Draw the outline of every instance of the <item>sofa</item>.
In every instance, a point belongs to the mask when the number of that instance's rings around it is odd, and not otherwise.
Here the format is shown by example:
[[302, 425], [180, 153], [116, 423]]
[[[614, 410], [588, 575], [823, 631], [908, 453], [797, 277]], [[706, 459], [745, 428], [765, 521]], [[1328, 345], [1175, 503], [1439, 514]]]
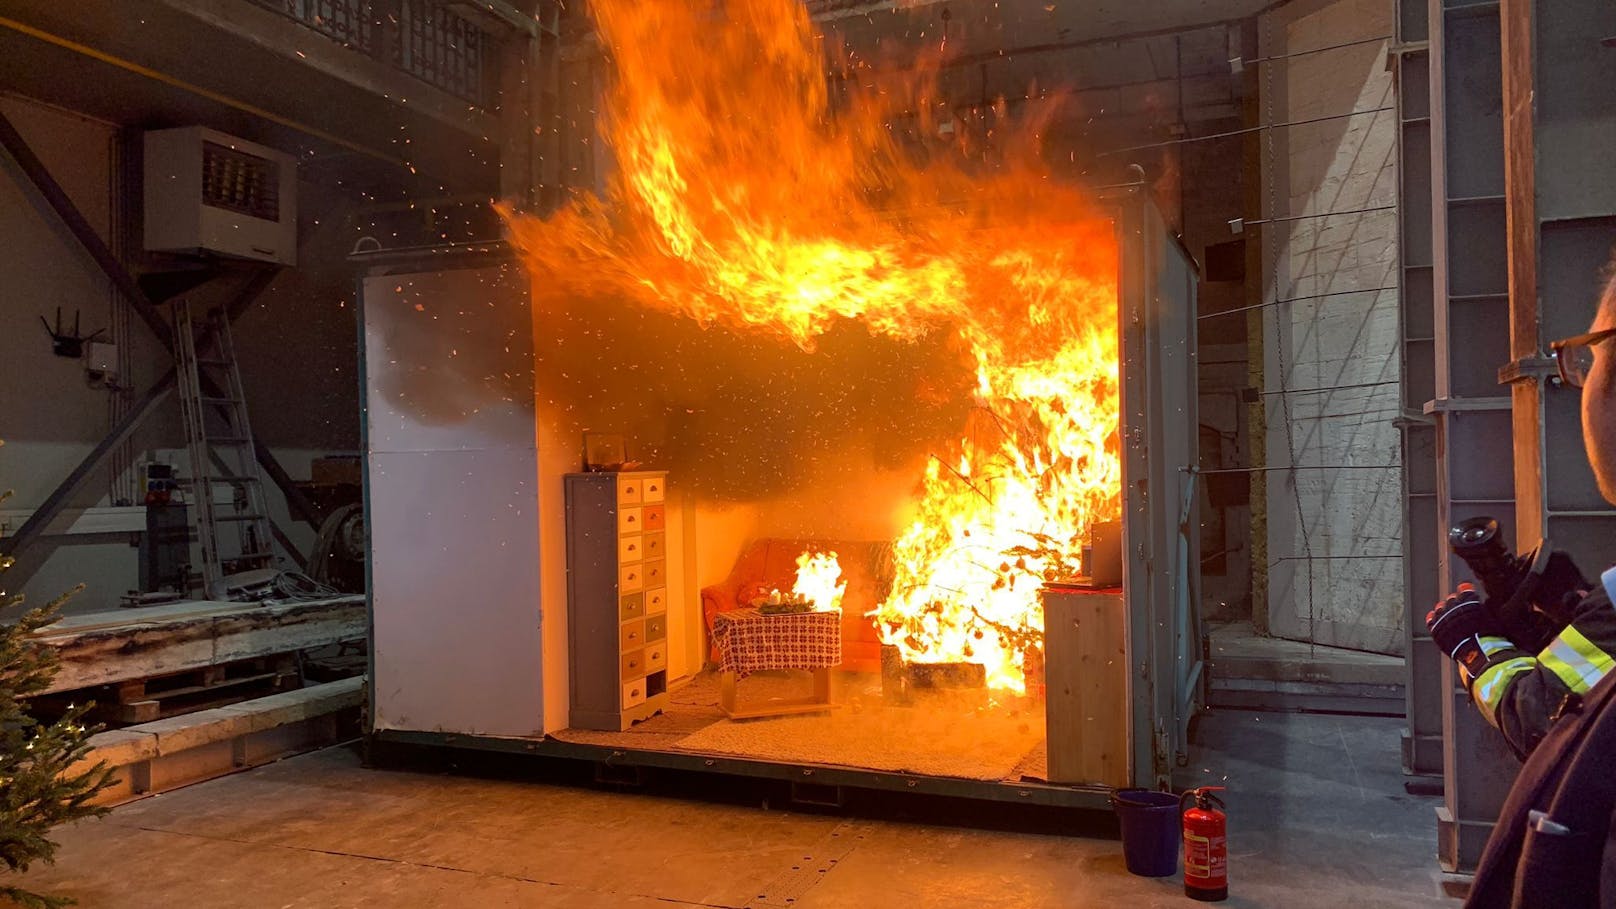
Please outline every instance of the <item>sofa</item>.
[[788, 593], [795, 581], [798, 556], [806, 550], [836, 552], [847, 586], [842, 605], [842, 670], [878, 672], [880, 668], [880, 645], [873, 620], [865, 616], [887, 595], [892, 582], [887, 543], [877, 542], [765, 538], [752, 541], [741, 553], [726, 579], [701, 590], [703, 616], [709, 642], [709, 659], [716, 664], [720, 656], [710, 642], [714, 617], [721, 613], [750, 606], [754, 598], [767, 595], [774, 588]]

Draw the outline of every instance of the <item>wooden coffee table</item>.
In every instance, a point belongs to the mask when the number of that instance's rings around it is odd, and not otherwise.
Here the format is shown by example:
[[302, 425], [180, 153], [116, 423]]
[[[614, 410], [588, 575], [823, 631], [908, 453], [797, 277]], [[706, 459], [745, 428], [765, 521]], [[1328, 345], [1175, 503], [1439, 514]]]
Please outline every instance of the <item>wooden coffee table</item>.
[[[752, 608], [718, 614], [713, 620], [713, 637], [720, 653], [719, 708], [732, 720], [821, 712], [835, 708], [832, 669], [841, 663], [841, 613], [837, 611], [816, 611], [803, 613], [763, 614]], [[804, 670], [812, 673], [813, 686], [811, 695], [802, 699], [773, 700], [752, 706], [738, 706], [739, 680], [752, 673], [772, 670]]]

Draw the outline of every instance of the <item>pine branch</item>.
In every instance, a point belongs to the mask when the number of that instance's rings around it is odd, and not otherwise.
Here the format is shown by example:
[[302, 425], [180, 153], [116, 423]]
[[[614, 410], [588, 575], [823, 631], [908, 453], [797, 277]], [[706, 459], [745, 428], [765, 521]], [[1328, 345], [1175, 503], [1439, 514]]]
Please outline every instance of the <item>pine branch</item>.
[[64, 907], [75, 905], [77, 901], [63, 897], [53, 897], [37, 894], [14, 887], [0, 887], [0, 898], [7, 900], [21, 909], [64, 909]]
[[[38, 608], [26, 610], [13, 622], [0, 622], [0, 868], [23, 873], [36, 861], [53, 863], [57, 844], [48, 836], [53, 828], [66, 822], [107, 814], [108, 808], [90, 804], [94, 797], [113, 784], [113, 770], [100, 760], [85, 766], [92, 750], [88, 740], [101, 728], [83, 723], [93, 704], [74, 705], [48, 725], [28, 713], [28, 698], [48, 690], [59, 669], [59, 658], [55, 648], [38, 641], [37, 633], [57, 621], [64, 603], [83, 588], [83, 584]], [[73, 904], [71, 899], [42, 895], [12, 886], [0, 886], [0, 900], [28, 909], [56, 909]], [[0, 612], [10, 612], [24, 605], [21, 595], [6, 597], [0, 592]], [[0, 574], [13, 565], [12, 558], [0, 558]], [[11, 490], [0, 492], [0, 503], [10, 497]]]

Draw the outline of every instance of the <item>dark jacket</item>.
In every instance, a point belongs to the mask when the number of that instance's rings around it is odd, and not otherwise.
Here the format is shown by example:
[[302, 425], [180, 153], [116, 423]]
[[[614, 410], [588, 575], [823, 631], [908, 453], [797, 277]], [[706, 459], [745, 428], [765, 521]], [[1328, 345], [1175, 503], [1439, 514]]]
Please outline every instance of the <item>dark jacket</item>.
[[[1613, 837], [1613, 814], [1616, 810], [1616, 709], [1609, 709], [1616, 700], [1616, 673], [1607, 673], [1583, 696], [1560, 697], [1559, 714], [1532, 749], [1510, 793], [1482, 856], [1466, 907], [1472, 909], [1580, 909], [1584, 907], [1616, 907], [1616, 841]], [[1613, 610], [1609, 594], [1600, 591], [1585, 600], [1585, 606]], [[1539, 697], [1539, 689], [1522, 689], [1521, 697]]]

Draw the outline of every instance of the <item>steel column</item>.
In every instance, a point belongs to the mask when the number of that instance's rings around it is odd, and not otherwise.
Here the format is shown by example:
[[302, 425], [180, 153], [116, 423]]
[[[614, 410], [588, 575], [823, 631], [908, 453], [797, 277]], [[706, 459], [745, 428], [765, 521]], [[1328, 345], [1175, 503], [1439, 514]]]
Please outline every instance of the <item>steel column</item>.
[[1423, 412], [1424, 403], [1435, 398], [1435, 358], [1431, 194], [1432, 167], [1427, 0], [1399, 0], [1392, 60], [1396, 67], [1400, 196], [1399, 288], [1403, 391], [1399, 426], [1402, 431], [1404, 596], [1407, 612], [1405, 731], [1402, 744], [1403, 769], [1409, 775], [1439, 777], [1443, 772], [1442, 703], [1444, 695], [1441, 654], [1433, 645], [1423, 623], [1426, 610], [1440, 597], [1436, 571], [1442, 529], [1437, 514], [1435, 420]]
[[[1493, 515], [1513, 535], [1515, 496], [1509, 446], [1512, 435], [1510, 400], [1497, 383], [1497, 370], [1509, 357], [1503, 146], [1500, 25], [1497, 2], [1431, 0], [1428, 7], [1431, 129], [1432, 280], [1435, 370], [1433, 399], [1423, 408], [1435, 420], [1437, 525], [1440, 530], [1470, 516]], [[1445, 870], [1473, 871], [1519, 765], [1497, 732], [1475, 711], [1448, 661], [1441, 662], [1445, 797], [1438, 814], [1438, 854]], [[1437, 589], [1447, 590], [1470, 577], [1468, 569], [1439, 543]]]

